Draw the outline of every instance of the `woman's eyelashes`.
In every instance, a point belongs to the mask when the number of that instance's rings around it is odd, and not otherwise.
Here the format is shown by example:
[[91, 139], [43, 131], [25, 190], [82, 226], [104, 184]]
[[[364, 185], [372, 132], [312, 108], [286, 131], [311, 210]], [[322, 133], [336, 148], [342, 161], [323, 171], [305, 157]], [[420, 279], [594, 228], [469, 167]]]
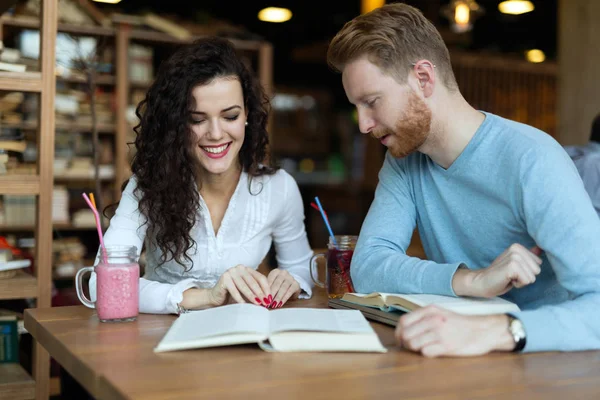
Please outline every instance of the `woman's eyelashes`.
[[227, 116], [223, 117], [227, 120], [230, 121], [234, 121], [238, 119], [239, 115], [238, 113], [237, 115]]
[[[239, 114], [235, 115], [229, 116], [224, 116], [223, 118], [228, 121], [232, 122], [238, 119], [239, 118]], [[191, 118], [191, 124], [196, 125], [200, 124], [206, 121], [206, 119], [201, 119]]]

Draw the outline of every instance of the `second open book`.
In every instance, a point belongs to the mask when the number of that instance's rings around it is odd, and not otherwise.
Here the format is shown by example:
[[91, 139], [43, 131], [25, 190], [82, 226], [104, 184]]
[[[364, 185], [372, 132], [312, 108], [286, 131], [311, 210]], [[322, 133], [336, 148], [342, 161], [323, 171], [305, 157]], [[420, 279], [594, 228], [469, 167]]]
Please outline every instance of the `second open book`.
[[427, 294], [402, 294], [376, 293], [367, 294], [353, 293], [346, 293], [341, 300], [351, 303], [372, 307], [377, 307], [384, 311], [389, 311], [394, 309], [402, 311], [409, 312], [428, 305], [434, 305], [460, 314], [471, 315], [477, 315], [498, 314], [519, 311], [519, 307], [513, 303], [498, 297], [488, 299], [484, 298], [455, 297]]
[[154, 351], [159, 352], [252, 343], [258, 343], [263, 350], [287, 352], [294, 351], [312, 351], [386, 352], [374, 330], [360, 312], [355, 310], [339, 310], [304, 308], [296, 308], [273, 310], [250, 304], [235, 304], [199, 311], [195, 311], [183, 314], [174, 322]]

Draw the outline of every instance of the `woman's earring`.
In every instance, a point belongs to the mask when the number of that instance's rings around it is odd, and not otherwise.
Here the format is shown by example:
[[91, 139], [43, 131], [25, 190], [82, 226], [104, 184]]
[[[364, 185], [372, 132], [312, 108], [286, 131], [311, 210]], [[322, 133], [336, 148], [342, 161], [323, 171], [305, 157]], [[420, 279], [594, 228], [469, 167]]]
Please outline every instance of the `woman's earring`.
[[247, 120], [245, 123], [245, 126], [249, 125], [248, 124]]

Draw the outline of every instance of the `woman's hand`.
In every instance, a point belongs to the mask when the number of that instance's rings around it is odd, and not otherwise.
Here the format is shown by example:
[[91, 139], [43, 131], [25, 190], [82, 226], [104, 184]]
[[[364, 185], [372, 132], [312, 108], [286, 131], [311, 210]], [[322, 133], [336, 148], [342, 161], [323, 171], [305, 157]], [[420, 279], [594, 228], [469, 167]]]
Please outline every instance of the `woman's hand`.
[[227, 304], [231, 298], [235, 303], [245, 303], [247, 302], [263, 306], [267, 306], [271, 304], [273, 298], [271, 294], [270, 287], [266, 277], [254, 269], [242, 265], [238, 265], [227, 270], [220, 278], [216, 285], [210, 291], [210, 296], [212, 304], [216, 306]]
[[279, 308], [289, 300], [293, 296], [295, 299], [300, 293], [301, 289], [299, 284], [288, 271], [280, 269], [273, 269], [268, 276], [268, 283], [273, 296], [273, 300], [269, 308]]

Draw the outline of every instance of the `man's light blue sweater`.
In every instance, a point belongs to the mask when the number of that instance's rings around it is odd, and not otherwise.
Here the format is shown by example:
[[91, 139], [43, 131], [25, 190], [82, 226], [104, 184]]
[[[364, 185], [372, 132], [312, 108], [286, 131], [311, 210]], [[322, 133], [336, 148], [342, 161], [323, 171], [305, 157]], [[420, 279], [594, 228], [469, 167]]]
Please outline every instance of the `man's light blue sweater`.
[[[462, 262], [472, 269], [486, 268], [514, 242], [529, 248], [537, 245], [544, 250], [541, 272], [534, 283], [521, 289], [514, 288], [502, 297], [519, 305], [522, 311], [514, 314], [524, 323], [527, 335], [526, 351], [600, 349], [600, 222], [573, 163], [565, 151], [552, 137], [532, 127], [486, 113], [486, 118], [465, 149], [448, 169], [442, 168], [425, 155], [418, 152], [397, 160], [388, 153], [380, 173], [375, 198], [362, 227], [352, 263], [351, 275], [358, 292], [426, 293], [456, 296], [452, 287], [452, 277]], [[417, 225], [428, 261], [405, 255], [415, 226]]]

